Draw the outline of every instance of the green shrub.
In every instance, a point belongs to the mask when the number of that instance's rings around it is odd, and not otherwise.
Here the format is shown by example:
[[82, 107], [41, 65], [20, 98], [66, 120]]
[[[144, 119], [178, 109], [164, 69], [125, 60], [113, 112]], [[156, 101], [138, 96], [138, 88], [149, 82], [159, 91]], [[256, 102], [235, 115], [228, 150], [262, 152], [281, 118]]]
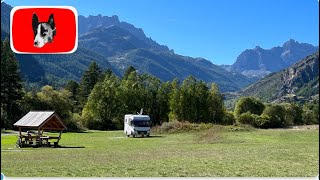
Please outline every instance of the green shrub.
[[298, 105], [292, 104], [283, 104], [283, 105], [285, 109], [285, 126], [299, 125], [303, 124], [302, 115], [302, 109]]
[[152, 128], [152, 131], [156, 133], [170, 133], [183, 132], [198, 131], [210, 129], [212, 126], [213, 128], [213, 124], [209, 123], [205, 124], [206, 123], [195, 124], [197, 123], [191, 123], [187, 121], [183, 122], [177, 121], [171, 121], [169, 122], [165, 122], [160, 126], [156, 126]]
[[227, 111], [226, 113], [225, 111], [225, 114], [223, 118], [222, 123], [224, 125], [233, 125], [236, 121], [234, 116], [232, 112]]
[[260, 115], [263, 111], [265, 107], [265, 105], [263, 103], [256, 99], [252, 97], [242, 97], [237, 101], [234, 112], [236, 117], [239, 116], [244, 113], [249, 112], [251, 113], [249, 114], [255, 114]]
[[304, 123], [308, 125], [315, 124], [319, 124], [319, 103], [307, 103], [309, 104], [305, 104], [303, 108], [303, 112], [302, 114]]
[[285, 108], [283, 106], [279, 105], [268, 105], [263, 112], [264, 115], [268, 117], [269, 117], [267, 122], [265, 124], [265, 128], [281, 128], [286, 126], [285, 117]]
[[259, 116], [255, 116], [254, 119], [254, 126], [260, 128], [269, 128], [270, 124], [271, 120], [270, 122], [270, 117], [268, 115], [264, 114], [263, 114]]
[[237, 122], [238, 122], [242, 124], [247, 124], [251, 125], [254, 124], [254, 118], [251, 114], [250, 112], [245, 112], [247, 113], [242, 113], [239, 117], [238, 115]]

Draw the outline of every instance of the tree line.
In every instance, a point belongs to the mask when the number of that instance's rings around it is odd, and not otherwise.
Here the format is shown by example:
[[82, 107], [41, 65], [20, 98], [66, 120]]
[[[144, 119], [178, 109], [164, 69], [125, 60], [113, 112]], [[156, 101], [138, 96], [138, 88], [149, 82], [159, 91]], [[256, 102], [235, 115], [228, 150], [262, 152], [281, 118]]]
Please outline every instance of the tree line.
[[180, 121], [187, 121], [193, 123], [211, 123], [227, 125], [236, 123], [249, 124], [256, 127], [265, 128], [283, 127], [296, 124], [320, 123], [318, 120], [319, 112], [315, 110], [318, 109], [318, 103], [306, 104], [304, 106], [293, 104], [283, 104], [279, 105], [269, 104], [265, 104], [258, 100], [252, 97], [241, 97], [236, 104], [234, 111], [227, 111], [223, 102], [223, 96], [219, 91], [218, 86], [214, 83], [208, 84], [191, 76], [188, 77], [181, 82], [177, 78], [172, 81], [164, 82], [153, 76], [146, 74], [139, 74], [133, 66], [129, 66], [122, 77], [118, 77], [109, 69], [103, 71], [94, 61], [84, 73], [79, 83], [72, 80], [68, 81], [62, 89], [56, 89], [51, 86], [43, 86], [39, 92], [26, 92], [23, 88], [19, 70], [18, 62], [10, 48], [8, 41], [1, 42], [1, 128], [13, 128], [12, 125], [27, 112], [31, 110], [54, 110], [64, 121], [69, 128], [74, 130], [86, 128], [104, 130], [123, 129], [123, 119], [125, 114], [136, 114], [142, 107], [145, 113], [151, 117], [153, 125], [161, 125], [162, 123], [175, 120]]

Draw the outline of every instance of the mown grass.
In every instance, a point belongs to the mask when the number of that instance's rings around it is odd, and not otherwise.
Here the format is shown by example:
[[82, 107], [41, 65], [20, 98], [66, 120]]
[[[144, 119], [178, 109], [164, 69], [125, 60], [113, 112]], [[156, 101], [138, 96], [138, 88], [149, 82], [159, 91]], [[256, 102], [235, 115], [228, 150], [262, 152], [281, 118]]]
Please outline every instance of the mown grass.
[[230, 126], [226, 127], [215, 126], [207, 130], [164, 134], [156, 135], [150, 138], [124, 138], [123, 131], [89, 131], [85, 133], [63, 133], [60, 145], [67, 148], [15, 148], [15, 143], [17, 139], [17, 134], [1, 136], [1, 171], [7, 176], [14, 176], [25, 177], [29, 176], [46, 177], [161, 177], [179, 177], [190, 176], [197, 177], [201, 176], [210, 177], [260, 176], [273, 177], [299, 177], [316, 176], [319, 172], [319, 130], [294, 130], [290, 129], [274, 130], [262, 130]]

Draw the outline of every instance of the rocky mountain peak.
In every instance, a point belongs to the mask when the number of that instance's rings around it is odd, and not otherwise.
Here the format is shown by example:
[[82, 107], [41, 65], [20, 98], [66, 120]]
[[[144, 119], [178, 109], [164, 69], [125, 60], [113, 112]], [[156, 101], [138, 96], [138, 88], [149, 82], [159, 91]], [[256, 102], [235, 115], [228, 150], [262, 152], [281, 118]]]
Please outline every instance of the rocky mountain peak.
[[262, 50], [264, 49], [259, 46], [257, 46], [253, 49], [256, 50]]
[[282, 47], [278, 46], [270, 49], [264, 49], [257, 45], [254, 49], [248, 49], [242, 52], [237, 58], [236, 62], [231, 66], [230, 70], [238, 72], [249, 77], [258, 77], [262, 78], [267, 74], [271, 72], [276, 72], [283, 69], [288, 67], [294, 64], [299, 60], [306, 56], [318, 51], [319, 47], [306, 43], [301, 43], [293, 39], [290, 39], [284, 43]]
[[287, 41], [283, 44], [282, 48], [287, 49], [285, 50], [295, 48], [301, 44], [297, 41], [293, 39], [291, 39]]
[[297, 96], [299, 101], [314, 100], [314, 97], [318, 97], [318, 101], [319, 99], [319, 50], [317, 52], [311, 55], [305, 57], [298, 62], [291, 66], [283, 70], [276, 73], [273, 73], [253, 84], [241, 91], [241, 94], [245, 96], [254, 96], [259, 98], [265, 101], [273, 102], [280, 102], [288, 100], [292, 102], [291, 99], [286, 99], [289, 95]]

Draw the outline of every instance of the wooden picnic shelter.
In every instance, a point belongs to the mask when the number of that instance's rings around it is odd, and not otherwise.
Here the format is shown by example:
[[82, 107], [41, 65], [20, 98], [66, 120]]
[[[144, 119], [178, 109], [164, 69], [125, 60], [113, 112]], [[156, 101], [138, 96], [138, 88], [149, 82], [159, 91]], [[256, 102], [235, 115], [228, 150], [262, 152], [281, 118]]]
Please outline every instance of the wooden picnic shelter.
[[[57, 147], [59, 142], [61, 138], [62, 131], [67, 129], [60, 117], [53, 111], [31, 111], [28, 113], [15, 123], [14, 126], [19, 128], [19, 138], [17, 144], [21, 147], [31, 146], [36, 147], [46, 146], [48, 147], [52, 146]], [[60, 136], [45, 136], [43, 131], [58, 131]], [[35, 129], [35, 132], [31, 131]], [[26, 129], [28, 131], [25, 133]], [[52, 144], [52, 139], [54, 141]]]

